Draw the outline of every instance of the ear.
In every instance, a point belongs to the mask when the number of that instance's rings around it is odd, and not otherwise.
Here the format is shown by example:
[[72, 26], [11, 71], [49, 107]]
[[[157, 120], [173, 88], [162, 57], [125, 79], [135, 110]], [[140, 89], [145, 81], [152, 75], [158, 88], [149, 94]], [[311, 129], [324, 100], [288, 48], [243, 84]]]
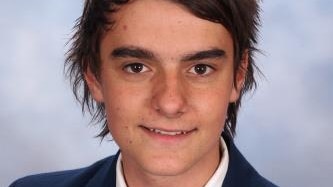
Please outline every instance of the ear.
[[240, 97], [240, 93], [245, 82], [245, 80], [247, 73], [248, 63], [249, 57], [248, 50], [245, 50], [242, 56], [241, 62], [240, 65], [236, 71], [236, 75], [233, 86], [230, 98], [230, 103], [236, 102], [239, 98]]
[[91, 94], [95, 101], [101, 103], [104, 101], [102, 89], [102, 87], [100, 83], [97, 79], [95, 75], [91, 72], [90, 68], [88, 66], [86, 73], [84, 73], [84, 78], [87, 84]]

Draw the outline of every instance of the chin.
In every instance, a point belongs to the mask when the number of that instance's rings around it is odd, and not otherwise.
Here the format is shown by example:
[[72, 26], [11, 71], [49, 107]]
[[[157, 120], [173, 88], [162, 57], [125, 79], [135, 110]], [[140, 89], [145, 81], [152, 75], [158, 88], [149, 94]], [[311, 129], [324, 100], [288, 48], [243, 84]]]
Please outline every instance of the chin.
[[178, 160], [173, 160], [167, 159], [169, 160], [163, 159], [156, 159], [158, 160], [148, 162], [144, 166], [145, 170], [149, 173], [156, 176], [175, 176], [180, 175], [188, 170], [190, 167], [186, 165], [186, 162]]
[[166, 166], [163, 166], [159, 167], [151, 167], [147, 168], [147, 172], [151, 174], [151, 175], [158, 176], [173, 176], [182, 175], [180, 174], [185, 173], [186, 169], [185, 167], [178, 166], [174, 167]]

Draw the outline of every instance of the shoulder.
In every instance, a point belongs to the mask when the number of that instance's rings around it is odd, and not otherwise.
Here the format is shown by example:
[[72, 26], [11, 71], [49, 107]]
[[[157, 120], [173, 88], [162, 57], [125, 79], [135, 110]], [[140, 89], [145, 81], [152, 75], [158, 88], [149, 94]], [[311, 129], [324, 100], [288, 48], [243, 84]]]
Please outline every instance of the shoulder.
[[85, 186], [89, 183], [100, 174], [97, 174], [106, 169], [110, 169], [112, 164], [117, 159], [115, 155], [103, 159], [95, 163], [88, 167], [78, 169], [63, 171], [53, 172], [33, 175], [27, 176], [19, 179], [13, 182], [9, 187], [38, 187], [40, 186], [57, 187], [84, 186]]

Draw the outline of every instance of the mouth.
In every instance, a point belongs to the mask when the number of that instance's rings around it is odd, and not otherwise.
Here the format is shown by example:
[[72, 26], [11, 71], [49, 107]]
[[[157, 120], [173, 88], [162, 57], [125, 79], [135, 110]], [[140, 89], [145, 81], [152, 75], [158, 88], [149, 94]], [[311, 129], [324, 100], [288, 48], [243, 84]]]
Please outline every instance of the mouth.
[[141, 127], [150, 132], [153, 133], [160, 135], [169, 136], [173, 136], [186, 135], [190, 133], [191, 133], [197, 129], [187, 130], [167, 130], [155, 128], [145, 127], [146, 126], [141, 126]]

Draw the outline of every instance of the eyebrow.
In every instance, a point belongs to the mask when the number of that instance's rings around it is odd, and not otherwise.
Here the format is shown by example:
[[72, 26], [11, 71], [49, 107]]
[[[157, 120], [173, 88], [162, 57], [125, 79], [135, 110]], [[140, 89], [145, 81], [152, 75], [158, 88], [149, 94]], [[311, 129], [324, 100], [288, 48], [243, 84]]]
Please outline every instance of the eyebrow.
[[153, 52], [150, 51], [143, 48], [136, 47], [130, 46], [126, 47], [121, 47], [117, 48], [112, 51], [111, 56], [117, 58], [124, 58], [129, 57], [141, 59], [145, 59], [149, 60], [156, 59], [156, 57]]
[[[149, 50], [140, 47], [130, 46], [123, 46], [125, 47], [120, 47], [113, 50], [111, 54], [112, 57], [117, 58], [124, 58], [129, 57], [141, 59], [152, 60], [157, 60], [158, 58], [154, 53]], [[184, 62], [189, 61], [196, 61], [200, 60], [209, 59], [221, 58], [225, 57], [226, 53], [223, 49], [214, 48], [212, 49], [195, 52], [184, 55], [180, 60]]]
[[200, 60], [209, 59], [222, 58], [226, 56], [226, 52], [224, 50], [216, 48], [215, 48], [208, 50], [204, 51], [194, 52], [195, 53], [186, 54], [182, 59], [182, 61], [196, 61]]

